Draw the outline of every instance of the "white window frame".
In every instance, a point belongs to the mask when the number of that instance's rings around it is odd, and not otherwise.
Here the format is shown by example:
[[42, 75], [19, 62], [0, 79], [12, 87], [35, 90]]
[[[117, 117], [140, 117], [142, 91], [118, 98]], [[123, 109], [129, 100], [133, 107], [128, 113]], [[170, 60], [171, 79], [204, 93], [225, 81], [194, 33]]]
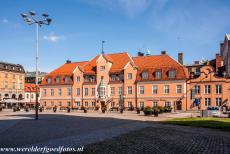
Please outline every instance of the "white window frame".
[[110, 95], [113, 96], [115, 95], [115, 87], [110, 87]]
[[221, 84], [217, 84], [216, 87], [216, 94], [222, 94], [222, 85]]
[[211, 106], [211, 98], [205, 98], [205, 106]]
[[132, 78], [132, 73], [128, 73], [127, 75], [127, 79], [131, 80]]
[[205, 85], [205, 94], [211, 94], [211, 85]]
[[152, 94], [157, 94], [158, 92], [158, 85], [153, 85], [152, 88]]
[[127, 94], [131, 95], [132, 93], [132, 86], [128, 86], [127, 89]]
[[176, 93], [178, 94], [182, 94], [182, 85], [177, 85], [176, 88]]
[[169, 94], [170, 92], [170, 86], [168, 85], [164, 85], [164, 94]]
[[145, 94], [145, 87], [143, 86], [139, 86], [139, 94], [143, 94], [141, 95]]

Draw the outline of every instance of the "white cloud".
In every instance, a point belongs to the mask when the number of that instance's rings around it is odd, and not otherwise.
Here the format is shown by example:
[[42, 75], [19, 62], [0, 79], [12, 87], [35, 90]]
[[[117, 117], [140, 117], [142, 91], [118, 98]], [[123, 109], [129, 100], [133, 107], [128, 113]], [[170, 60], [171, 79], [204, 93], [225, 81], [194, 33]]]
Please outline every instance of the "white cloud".
[[10, 22], [5, 18], [1, 20], [0, 21], [1, 22], [5, 24], [8, 24]]
[[45, 35], [43, 38], [48, 41], [53, 42], [57, 42], [59, 40], [63, 40], [66, 38], [62, 36], [58, 36], [53, 32], [52, 31], [49, 35]]

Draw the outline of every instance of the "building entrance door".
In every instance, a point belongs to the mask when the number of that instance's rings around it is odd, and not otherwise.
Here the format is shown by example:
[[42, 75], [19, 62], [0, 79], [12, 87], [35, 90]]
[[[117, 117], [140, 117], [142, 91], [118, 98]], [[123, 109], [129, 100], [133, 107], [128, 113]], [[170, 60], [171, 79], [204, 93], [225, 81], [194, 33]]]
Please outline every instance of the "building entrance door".
[[100, 104], [101, 102], [101, 109], [105, 108], [106, 106], [105, 105], [105, 101], [101, 101]]
[[176, 104], [176, 110], [182, 110], [182, 102], [181, 101], [177, 101]]

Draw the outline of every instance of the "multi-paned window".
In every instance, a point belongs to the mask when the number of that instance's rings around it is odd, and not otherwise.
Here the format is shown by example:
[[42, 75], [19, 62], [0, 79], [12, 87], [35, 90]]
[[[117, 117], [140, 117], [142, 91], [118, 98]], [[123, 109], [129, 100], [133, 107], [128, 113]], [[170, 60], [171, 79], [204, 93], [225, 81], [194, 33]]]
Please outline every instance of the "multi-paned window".
[[77, 101], [76, 103], [76, 107], [77, 105], [79, 108], [80, 104], [80, 101]]
[[85, 102], [85, 106], [88, 106], [88, 102]]
[[80, 76], [77, 76], [76, 78], [76, 82], [80, 82]]
[[183, 93], [182, 92], [182, 85], [177, 85], [176, 93], [179, 94]]
[[123, 94], [122, 87], [118, 87], [118, 94], [121, 95]]
[[60, 77], [56, 77], [56, 83], [60, 83]]
[[58, 90], [58, 95], [61, 96], [62, 94], [62, 89], [60, 87]]
[[88, 96], [88, 88], [85, 88], [84, 91], [84, 95], [87, 96]]
[[221, 106], [222, 100], [222, 98], [216, 98], [216, 106]]
[[211, 92], [211, 85], [205, 85], [205, 94], [210, 94]]
[[80, 88], [77, 88], [76, 91], [76, 95], [79, 96], [80, 96]]
[[142, 100], [139, 104], [140, 109], [141, 108], [144, 108], [144, 102]]
[[216, 85], [216, 94], [221, 94], [222, 92], [222, 85]]
[[132, 73], [128, 73], [128, 79], [132, 79]]
[[116, 75], [111, 75], [111, 80], [114, 81], [116, 80]]
[[132, 106], [132, 102], [130, 100], [127, 105], [128, 105], [128, 108], [131, 108]]
[[71, 77], [67, 76], [65, 78], [65, 83], [69, 83], [70, 82], [70, 78]]
[[44, 90], [43, 88], [43, 96], [46, 96], [46, 92], [47, 93], [45, 88]]
[[194, 93], [196, 94], [200, 94], [200, 85], [195, 85], [194, 88]]
[[67, 88], [67, 96], [70, 96], [71, 94], [71, 88]]
[[205, 106], [211, 106], [211, 98], [205, 98]]
[[105, 66], [100, 66], [100, 71], [104, 71], [105, 70]]
[[95, 107], [96, 106], [96, 102], [92, 102], [92, 107]]
[[54, 96], [54, 89], [51, 89], [51, 94], [49, 95]]
[[111, 102], [111, 107], [115, 107], [115, 102]]
[[165, 103], [165, 107], [171, 107], [171, 102], [167, 101]]
[[67, 106], [71, 106], [71, 102], [68, 101], [67, 104]]
[[152, 90], [152, 94], [157, 94], [158, 92], [158, 86], [157, 85], [153, 85]]
[[153, 101], [153, 107], [157, 107], [158, 106], [158, 102], [157, 101]]
[[161, 75], [162, 77], [161, 72], [160, 70], [159, 70], [155, 72], [155, 78], [157, 79], [161, 79]]
[[115, 94], [115, 87], [111, 87], [110, 90], [111, 96], [114, 96]]
[[95, 96], [95, 88], [92, 88], [92, 96]]
[[46, 106], [46, 101], [45, 102], [44, 100], [43, 105]]
[[100, 87], [100, 96], [103, 97], [105, 96], [105, 87]]
[[176, 71], [174, 70], [169, 70], [168, 74], [169, 72], [169, 78], [173, 79], [174, 78], [176, 77]]
[[60, 100], [58, 103], [58, 106], [62, 106], [62, 102]]
[[127, 92], [128, 94], [132, 94], [132, 86], [128, 86], [127, 88]]
[[139, 91], [140, 89], [139, 93], [141, 94], [144, 94], [144, 86], [140, 86], [139, 89], [140, 87]]
[[170, 90], [169, 89], [169, 85], [164, 85], [164, 94], [169, 94]]
[[54, 106], [54, 102], [52, 100], [50, 104], [51, 106], [52, 108]]
[[52, 80], [50, 77], [47, 79], [48, 84], [50, 84]]
[[145, 70], [142, 74], [142, 79], [148, 79], [148, 72], [146, 71]]

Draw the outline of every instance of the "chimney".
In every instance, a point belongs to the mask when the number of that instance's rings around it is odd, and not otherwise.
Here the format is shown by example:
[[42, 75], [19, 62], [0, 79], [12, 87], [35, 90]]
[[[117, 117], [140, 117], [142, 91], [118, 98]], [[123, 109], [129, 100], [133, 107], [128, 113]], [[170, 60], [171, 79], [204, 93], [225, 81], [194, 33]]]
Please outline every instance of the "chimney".
[[183, 64], [183, 52], [179, 52], [178, 55], [178, 61], [182, 66]]
[[199, 61], [194, 61], [195, 66], [196, 65], [199, 65]]
[[166, 51], [161, 51], [161, 55], [165, 55], [166, 53]]
[[138, 56], [144, 56], [144, 53], [139, 51], [138, 54]]
[[224, 47], [224, 43], [220, 43], [220, 51], [222, 57], [223, 55]]
[[71, 60], [66, 60], [67, 65], [69, 63], [71, 63]]
[[223, 62], [222, 57], [221, 55], [217, 53], [216, 56], [215, 60], [216, 62], [215, 66], [216, 64], [216, 72], [217, 72], [219, 68], [223, 66], [223, 64], [222, 60]]

